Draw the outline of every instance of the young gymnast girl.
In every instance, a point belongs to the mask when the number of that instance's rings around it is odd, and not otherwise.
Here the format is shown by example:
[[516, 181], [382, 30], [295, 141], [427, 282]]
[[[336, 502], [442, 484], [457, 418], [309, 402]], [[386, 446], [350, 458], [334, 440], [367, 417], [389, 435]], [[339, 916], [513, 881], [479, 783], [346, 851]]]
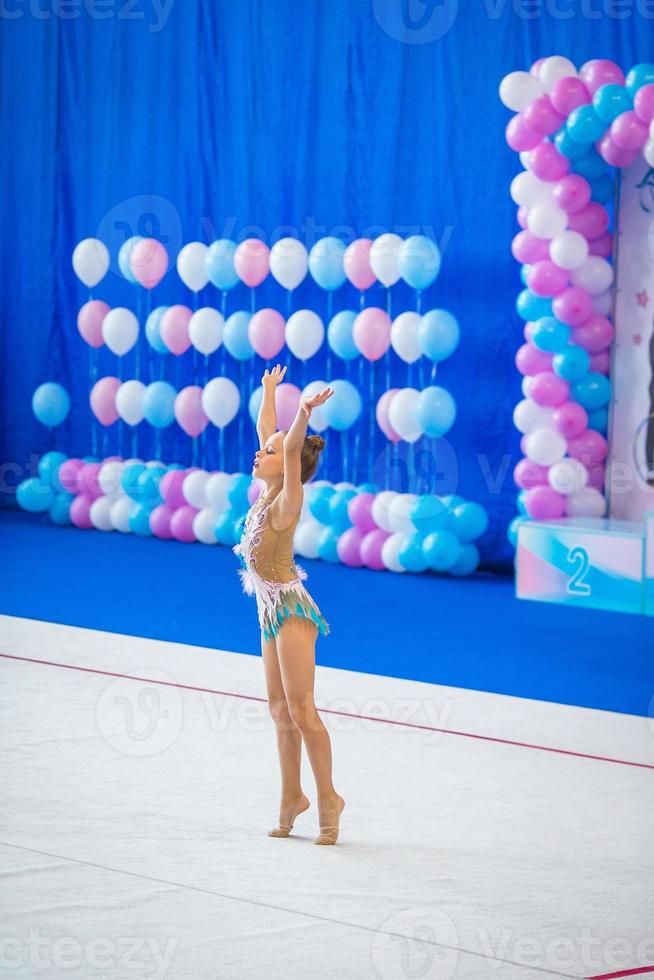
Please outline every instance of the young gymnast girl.
[[244, 592], [255, 595], [261, 632], [261, 646], [269, 707], [275, 725], [281, 773], [281, 797], [279, 826], [268, 832], [271, 837], [288, 837], [296, 817], [311, 805], [300, 785], [301, 746], [304, 741], [316, 782], [320, 829], [315, 844], [335, 844], [339, 833], [339, 816], [346, 803], [333, 786], [331, 741], [314, 705], [315, 645], [318, 631], [327, 636], [330, 628], [303, 583], [308, 573], [293, 561], [293, 535], [303, 507], [303, 484], [314, 474], [325, 441], [318, 435], [307, 436], [307, 426], [312, 410], [325, 403], [334, 391], [328, 387], [315, 396], [302, 398], [290, 430], [276, 431], [275, 388], [282, 380], [287, 369], [276, 365], [270, 373], [267, 368], [262, 378], [263, 396], [256, 425], [260, 446], [251, 471], [264, 483], [259, 496], [248, 512], [240, 542], [233, 549], [243, 565], [238, 571]]

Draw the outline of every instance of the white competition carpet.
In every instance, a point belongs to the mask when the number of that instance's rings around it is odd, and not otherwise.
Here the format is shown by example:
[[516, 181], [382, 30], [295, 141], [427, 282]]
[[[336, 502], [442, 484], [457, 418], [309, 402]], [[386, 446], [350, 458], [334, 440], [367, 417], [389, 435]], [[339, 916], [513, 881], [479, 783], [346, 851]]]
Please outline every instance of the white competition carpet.
[[286, 840], [269, 838], [266, 831], [277, 823], [279, 782], [274, 729], [268, 715], [261, 658], [4, 616], [0, 618], [2, 796], [0, 840], [2, 903], [1, 976], [75, 980], [146, 978], [175, 980], [355, 978], [469, 980], [640, 975], [654, 964], [653, 884], [654, 742], [651, 719], [317, 667], [316, 701], [333, 740], [335, 785], [346, 801], [337, 846], [317, 847], [318, 818], [313, 779], [305, 754], [303, 788], [313, 803]]

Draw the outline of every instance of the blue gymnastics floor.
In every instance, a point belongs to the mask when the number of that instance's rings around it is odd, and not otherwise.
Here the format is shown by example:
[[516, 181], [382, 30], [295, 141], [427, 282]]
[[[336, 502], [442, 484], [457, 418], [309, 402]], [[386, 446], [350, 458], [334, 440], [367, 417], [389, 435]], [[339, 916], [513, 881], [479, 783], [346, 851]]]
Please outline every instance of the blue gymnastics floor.
[[[588, 611], [515, 599], [513, 578], [483, 572], [463, 580], [445, 576], [397, 574], [336, 566], [297, 557], [308, 573], [307, 585], [330, 625], [330, 636], [317, 638], [316, 659], [322, 665], [645, 716], [650, 713], [654, 681], [654, 621], [625, 614]], [[0, 613], [77, 626], [259, 655], [259, 636], [254, 599], [242, 594], [235, 555], [225, 547], [180, 544], [130, 535], [60, 528], [41, 516], [0, 509], [0, 542], [4, 559], [0, 572]]]

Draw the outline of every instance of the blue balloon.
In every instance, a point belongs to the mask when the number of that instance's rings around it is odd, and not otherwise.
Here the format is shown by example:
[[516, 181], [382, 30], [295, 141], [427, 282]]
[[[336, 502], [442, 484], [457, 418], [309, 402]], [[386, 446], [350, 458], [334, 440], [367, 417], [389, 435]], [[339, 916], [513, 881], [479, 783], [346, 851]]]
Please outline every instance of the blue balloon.
[[558, 132], [554, 138], [554, 143], [561, 154], [572, 160], [582, 157], [588, 152], [593, 141], [592, 140], [587, 143], [578, 142], [569, 135], [564, 128]]
[[518, 509], [522, 515], [527, 515], [528, 513], [526, 507], [526, 492], [523, 488], [517, 495], [517, 503]]
[[139, 479], [142, 474], [146, 473], [147, 467], [141, 463], [132, 463], [124, 468], [121, 473], [120, 480], [121, 489], [134, 500], [142, 500], [139, 485]]
[[42, 483], [40, 479], [36, 477], [26, 479], [19, 483], [16, 489], [16, 495], [17, 501], [21, 508], [30, 512], [36, 513], [45, 511], [49, 509], [53, 501], [54, 495], [51, 486]]
[[49, 509], [49, 516], [54, 523], [61, 526], [68, 526], [72, 524], [70, 516], [70, 506], [75, 498], [73, 494], [66, 492], [60, 492], [55, 494], [54, 498]]
[[230, 315], [225, 322], [223, 333], [223, 342], [230, 355], [240, 361], [246, 361], [256, 353], [248, 337], [248, 326], [253, 314], [240, 310]]
[[590, 367], [590, 357], [587, 351], [577, 344], [569, 343], [559, 350], [552, 359], [552, 368], [555, 374], [566, 381], [573, 382], [582, 378], [588, 371]]
[[362, 399], [356, 387], [348, 381], [343, 379], [338, 379], [331, 382], [330, 386], [333, 390], [333, 395], [326, 401], [322, 407], [323, 416], [329, 426], [340, 431], [349, 429], [359, 418], [362, 408]]
[[456, 506], [450, 516], [448, 523], [448, 530], [455, 534], [461, 542], [472, 541], [484, 534], [489, 524], [489, 519], [487, 511], [481, 504], [471, 501], [467, 501]]
[[588, 411], [592, 412], [605, 406], [609, 403], [611, 395], [611, 383], [608, 378], [598, 372], [591, 371], [571, 386], [570, 397], [577, 401]]
[[132, 532], [141, 536], [148, 536], [152, 534], [150, 523], [150, 518], [151, 508], [145, 503], [138, 503], [132, 510], [128, 519], [128, 526]]
[[53, 480], [54, 480], [62, 463], [69, 458], [66, 454], [54, 450], [46, 453], [40, 458], [38, 465], [38, 473], [42, 482], [47, 485], [54, 486]]
[[398, 263], [400, 274], [407, 284], [416, 290], [424, 290], [432, 284], [438, 275], [441, 264], [441, 256], [438, 247], [434, 241], [423, 235], [414, 235], [406, 239], [399, 248]]
[[632, 108], [633, 99], [625, 87], [618, 84], [605, 84], [598, 88], [593, 95], [592, 103], [597, 115], [606, 123], [610, 124], [622, 113]]
[[32, 406], [35, 417], [45, 426], [52, 427], [59, 425], [65, 420], [70, 409], [70, 399], [65, 387], [55, 382], [45, 382], [37, 387], [32, 398]]
[[607, 165], [597, 151], [593, 148], [583, 156], [573, 162], [572, 169], [574, 173], [584, 177], [589, 181], [608, 174]]
[[520, 292], [516, 301], [516, 310], [519, 316], [526, 321], [536, 320], [542, 317], [551, 315], [552, 309], [551, 300], [547, 298], [538, 296], [527, 288]]
[[171, 353], [160, 336], [160, 324], [163, 314], [168, 310], [169, 306], [159, 306], [152, 311], [147, 318], [145, 325], [145, 329], [146, 337], [151, 347], [158, 353], [164, 355]]
[[339, 535], [330, 527], [326, 527], [319, 536], [317, 544], [318, 555], [322, 560], [334, 563], [341, 562], [337, 550], [338, 539]]
[[252, 478], [249, 474], [241, 473], [233, 475], [230, 481], [227, 492], [227, 497], [232, 507], [241, 514], [249, 509], [248, 491], [252, 483]]
[[520, 277], [522, 282], [524, 286], [528, 286], [528, 276], [531, 266], [528, 264], [522, 264], [520, 270]]
[[138, 281], [131, 270], [130, 259], [132, 250], [137, 243], [142, 240], [142, 236], [137, 235], [129, 238], [124, 242], [119, 251], [118, 256], [118, 262], [119, 268], [123, 276], [132, 284], [138, 285]]
[[605, 204], [612, 200], [614, 193], [614, 180], [607, 174], [593, 179], [589, 182], [591, 190], [591, 199], [601, 204]]
[[415, 527], [422, 537], [430, 533], [444, 528], [450, 515], [450, 508], [444, 499], [434, 494], [424, 494], [417, 497], [410, 511], [410, 518]]
[[450, 356], [458, 346], [460, 337], [460, 328], [457, 320], [449, 311], [442, 309], [433, 309], [424, 314], [421, 318], [418, 325], [418, 342], [422, 353], [434, 362], [439, 362]]
[[167, 382], [162, 380], [153, 382], [146, 387], [143, 396], [143, 410], [145, 419], [156, 428], [164, 428], [172, 424], [175, 419], [174, 406], [176, 395], [175, 388]]
[[330, 504], [331, 498], [336, 492], [333, 487], [323, 485], [312, 490], [309, 500], [309, 511], [316, 520], [325, 525], [329, 525], [331, 520], [330, 513]]
[[540, 349], [546, 352], [556, 352], [562, 350], [568, 342], [571, 335], [571, 330], [569, 326], [562, 323], [552, 316], [542, 316], [536, 320], [532, 332], [532, 342]]
[[449, 495], [444, 495], [440, 498], [447, 507], [452, 510], [460, 504], [465, 502], [465, 498], [459, 495], [455, 494], [447, 494]]
[[328, 343], [333, 352], [344, 360], [352, 360], [360, 355], [353, 338], [353, 326], [358, 314], [351, 310], [342, 310], [331, 319], [327, 329], [327, 337]]
[[312, 248], [309, 255], [309, 269], [313, 278], [320, 287], [329, 291], [337, 290], [345, 281], [346, 277], [343, 264], [345, 245], [341, 240], [333, 236], [328, 236], [319, 240]]
[[239, 521], [242, 521], [243, 515], [234, 508], [229, 508], [218, 517], [214, 530], [215, 535], [218, 542], [230, 548], [239, 541], [241, 536], [242, 531], [238, 530]]
[[81, 459], [85, 462], [94, 463], [101, 462], [100, 457], [89, 454], [90, 455], [86, 455]]
[[625, 86], [633, 98], [638, 90], [644, 85], [654, 83], [654, 64], [650, 63], [642, 63], [633, 67], [626, 76]]
[[586, 144], [586, 150], [588, 144], [592, 144], [602, 136], [607, 128], [607, 122], [599, 117], [593, 105], [580, 105], [571, 112], [565, 124], [568, 135], [575, 141], [581, 144]]
[[429, 567], [435, 571], [444, 571], [451, 567], [461, 555], [462, 544], [454, 534], [446, 530], [434, 531], [426, 536], [423, 542], [423, 551]]
[[461, 553], [457, 559], [447, 570], [451, 575], [460, 576], [466, 576], [472, 574], [478, 566], [480, 559], [479, 549], [472, 542], [464, 542], [461, 547]]
[[397, 556], [399, 563], [406, 571], [418, 573], [425, 571], [428, 567], [428, 562], [423, 549], [423, 536], [417, 531], [408, 535], [402, 543]]
[[601, 408], [589, 413], [588, 420], [588, 428], [591, 428], [603, 435], [607, 435], [608, 425], [608, 410], [605, 408]]
[[507, 530], [507, 537], [509, 541], [514, 548], [517, 547], [517, 542], [518, 530], [521, 524], [525, 523], [525, 517], [521, 515], [517, 515], [509, 524]]
[[426, 436], [433, 437], [438, 437], [450, 430], [456, 418], [456, 404], [450, 393], [442, 387], [430, 385], [420, 392], [417, 402], [416, 415], [417, 421]]
[[259, 411], [263, 398], [263, 387], [261, 385], [253, 390], [248, 401], [248, 413], [254, 425], [256, 426]]
[[359, 484], [356, 487], [357, 493], [371, 493], [376, 494], [381, 492], [381, 488], [376, 484], [372, 482], [365, 483]]
[[162, 498], [159, 489], [160, 481], [167, 471], [166, 467], [162, 465], [155, 466], [146, 466], [137, 478], [134, 497], [148, 504], [150, 509], [162, 502]]
[[232, 240], [222, 239], [214, 242], [209, 246], [205, 258], [205, 270], [211, 282], [221, 291], [229, 291], [240, 281], [234, 266], [234, 254], [236, 250], [236, 245]]
[[350, 500], [357, 495], [356, 490], [349, 488], [345, 488], [340, 490], [336, 490], [329, 500], [329, 523], [338, 536], [354, 524], [348, 515], [348, 505]]

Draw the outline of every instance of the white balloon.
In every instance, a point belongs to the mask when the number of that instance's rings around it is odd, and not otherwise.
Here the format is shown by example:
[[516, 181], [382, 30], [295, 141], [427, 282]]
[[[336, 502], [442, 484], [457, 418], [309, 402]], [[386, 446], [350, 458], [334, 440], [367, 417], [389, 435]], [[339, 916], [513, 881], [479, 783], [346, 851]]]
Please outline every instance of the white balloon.
[[381, 235], [374, 240], [369, 253], [369, 263], [378, 280], [387, 288], [395, 284], [400, 279], [399, 258], [399, 252], [403, 242], [402, 238], [398, 235], [393, 233], [386, 233]]
[[399, 561], [398, 556], [407, 536], [402, 532], [395, 532], [383, 542], [381, 553], [381, 557], [384, 564], [388, 570], [401, 573], [406, 571]]
[[555, 409], [548, 407], [539, 405], [529, 397], [525, 397], [524, 399], [517, 403], [513, 411], [513, 421], [516, 428], [524, 434], [532, 432], [537, 429], [543, 429], [552, 427], [552, 420]]
[[515, 112], [522, 112], [530, 103], [543, 94], [543, 88], [538, 78], [525, 71], [514, 71], [505, 76], [500, 84], [499, 91], [500, 98], [504, 105]]
[[285, 329], [285, 341], [292, 353], [301, 360], [306, 360], [313, 356], [320, 348], [324, 340], [325, 332], [323, 321], [314, 311], [307, 309], [301, 309], [292, 314], [286, 322]]
[[382, 529], [391, 533], [393, 529], [390, 522], [390, 509], [393, 501], [398, 494], [394, 491], [389, 490], [380, 492], [376, 495], [371, 508], [371, 515], [376, 524]]
[[561, 434], [551, 429], [543, 428], [538, 428], [528, 434], [525, 441], [526, 453], [527, 458], [540, 465], [549, 466], [563, 459], [567, 448], [567, 441]]
[[98, 474], [98, 483], [104, 494], [109, 496], [114, 494], [120, 490], [121, 482], [120, 484], [121, 476], [124, 466], [123, 462], [114, 460], [103, 464]]
[[398, 390], [390, 401], [388, 411], [389, 422], [394, 430], [407, 442], [412, 443], [418, 440], [423, 433], [417, 418], [417, 411], [420, 393], [417, 389], [410, 387]]
[[284, 237], [274, 244], [270, 252], [270, 271], [279, 284], [290, 291], [294, 289], [305, 279], [308, 269], [308, 253], [303, 243], [291, 237]]
[[117, 307], [110, 310], [103, 319], [101, 327], [103, 339], [111, 351], [118, 356], [122, 356], [132, 348], [138, 339], [139, 329], [139, 323], [134, 313], [129, 309], [122, 307]]
[[573, 285], [587, 290], [591, 295], [598, 296], [607, 291], [612, 286], [614, 275], [613, 268], [604, 257], [590, 255], [579, 268], [575, 269], [570, 278]]
[[605, 292], [592, 297], [593, 312], [597, 313], [604, 316], [612, 317], [613, 309], [613, 305], [614, 297], [613, 290], [611, 288]]
[[79, 279], [89, 288], [93, 287], [103, 279], [109, 269], [110, 257], [106, 246], [101, 240], [94, 238], [87, 238], [78, 243], [73, 252], [72, 261], [74, 270]]
[[144, 383], [137, 379], [132, 379], [124, 382], [118, 389], [115, 400], [116, 408], [121, 419], [131, 426], [136, 425], [142, 421], [144, 417], [143, 404], [143, 397], [145, 389]]
[[413, 363], [419, 359], [422, 353], [418, 338], [418, 326], [422, 317], [417, 312], [407, 311], [396, 317], [392, 323], [390, 337], [392, 347], [401, 359], [406, 363]]
[[193, 520], [193, 531], [196, 538], [202, 543], [212, 545], [217, 544], [217, 540], [215, 532], [216, 522], [216, 516], [212, 509], [207, 507], [198, 511]]
[[94, 528], [104, 531], [111, 531], [115, 529], [111, 519], [112, 500], [106, 496], [102, 496], [95, 499], [91, 504], [89, 511], [89, 517]]
[[538, 204], [530, 208], [527, 221], [528, 228], [531, 233], [540, 238], [551, 239], [561, 234], [567, 228], [568, 216], [564, 210], [550, 204]]
[[522, 380], [521, 385], [522, 392], [525, 398], [529, 397], [530, 392], [533, 382], [533, 376], [525, 375]]
[[533, 207], [538, 204], [551, 204], [553, 200], [553, 192], [551, 183], [542, 181], [529, 170], [523, 170], [513, 178], [510, 187], [510, 194], [515, 203], [521, 206]]
[[550, 486], [560, 494], [573, 494], [582, 490], [588, 482], [588, 470], [579, 460], [570, 457], [555, 463], [549, 467], [547, 476]]
[[356, 485], [354, 483], [347, 481], [340, 481], [334, 485], [334, 490], [352, 489], [356, 489]]
[[125, 494], [121, 494], [119, 498], [112, 504], [110, 511], [110, 518], [114, 529], [126, 533], [130, 533], [129, 520], [130, 516], [138, 504]]
[[[654, 130], [654, 125], [651, 125], [650, 132], [650, 138], [643, 148], [643, 154], [645, 159], [649, 166], [654, 167], [654, 136], [651, 131]], [[653, 119], [652, 123], [654, 123]]]
[[198, 469], [188, 474], [184, 479], [182, 485], [182, 493], [187, 503], [198, 510], [202, 510], [208, 507], [209, 503], [206, 494], [206, 486], [210, 477], [209, 473], [202, 469]]
[[228, 492], [232, 479], [229, 474], [222, 472], [218, 472], [210, 475], [205, 485], [204, 491], [208, 505], [213, 509], [216, 514], [221, 514], [230, 506], [228, 496]]
[[586, 487], [580, 491], [567, 497], [565, 505], [567, 515], [574, 517], [603, 517], [606, 512], [606, 500], [603, 494], [595, 488], [590, 487]]
[[231, 422], [238, 412], [240, 404], [240, 396], [239, 389], [233, 381], [226, 377], [215, 377], [209, 381], [203, 390], [201, 400], [203, 410], [212, 423], [219, 428], [223, 428]]
[[307, 558], [319, 558], [318, 545], [321, 534], [325, 531], [324, 525], [311, 516], [297, 525], [294, 537], [294, 546], [299, 554]]
[[538, 73], [538, 79], [546, 93], [550, 93], [557, 81], [565, 77], [577, 77], [577, 71], [573, 63], [567, 58], [560, 56], [554, 56], [546, 58], [539, 68]]
[[559, 267], [566, 270], [575, 270], [582, 266], [589, 257], [589, 247], [586, 238], [578, 232], [570, 230], [565, 230], [551, 240], [549, 248], [549, 254], [552, 261]]
[[180, 277], [186, 286], [194, 292], [198, 292], [208, 284], [208, 277], [205, 271], [205, 262], [208, 249], [206, 245], [200, 242], [191, 242], [183, 247], [180, 251], [177, 258], [177, 269]]
[[389, 509], [389, 522], [393, 532], [401, 532], [406, 535], [415, 532], [415, 526], [409, 515], [412, 508], [418, 498], [418, 494], [408, 493], [398, 493], [391, 503]]
[[[319, 434], [329, 427], [324, 415], [324, 409], [322, 405], [312, 410], [308, 425], [313, 430]], [[314, 380], [306, 385], [302, 392], [301, 397], [308, 396], [313, 396], [323, 391], [327, 386], [327, 382], [322, 380]]]
[[194, 312], [189, 321], [189, 337], [196, 350], [205, 355], [209, 355], [217, 350], [222, 341], [224, 325], [224, 319], [219, 311], [211, 307], [203, 307]]

